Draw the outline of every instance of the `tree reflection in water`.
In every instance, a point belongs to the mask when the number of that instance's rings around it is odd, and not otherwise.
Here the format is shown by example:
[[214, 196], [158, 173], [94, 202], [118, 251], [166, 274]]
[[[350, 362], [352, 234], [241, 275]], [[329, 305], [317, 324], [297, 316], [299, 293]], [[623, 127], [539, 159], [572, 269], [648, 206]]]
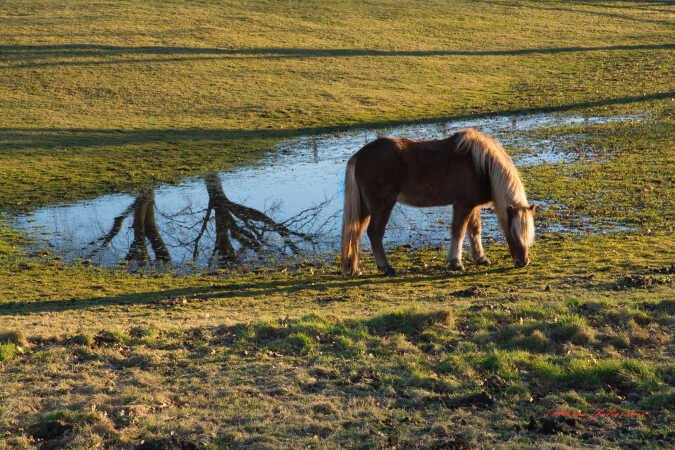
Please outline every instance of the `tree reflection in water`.
[[[276, 222], [267, 215], [255, 209], [230, 201], [224, 193], [220, 179], [216, 173], [210, 173], [204, 178], [209, 198], [209, 202], [201, 230], [194, 243], [193, 260], [196, 259], [199, 243], [212, 212], [215, 218], [215, 244], [209, 260], [209, 265], [215, 264], [220, 265], [236, 262], [242, 254], [248, 251], [252, 251], [257, 253], [271, 245], [282, 251], [289, 249], [294, 255], [299, 252], [295, 239], [311, 241], [308, 235], [292, 230], [282, 223]], [[275, 242], [269, 234], [275, 234], [281, 239]], [[238, 251], [233, 245], [234, 240], [238, 245]]]
[[[252, 254], [260, 258], [264, 256], [275, 257], [312, 250], [317, 242], [318, 233], [330, 220], [337, 220], [332, 216], [317, 227], [318, 219], [328, 200], [303, 211], [284, 221], [276, 221], [267, 214], [258, 210], [230, 200], [225, 194], [218, 173], [208, 173], [204, 179], [209, 204], [206, 209], [193, 210], [191, 205], [176, 213], [166, 214], [156, 207], [154, 191], [146, 190], [139, 192], [134, 201], [128, 208], [114, 219], [110, 232], [89, 244], [97, 246], [90, 254], [90, 258], [104, 250], [123, 229], [123, 224], [129, 216], [133, 216], [131, 228], [133, 234], [125, 260], [138, 267], [147, 265], [152, 262], [159, 265], [171, 263], [172, 259], [168, 248], [191, 249], [192, 262], [197, 263], [204, 260], [211, 267], [230, 266], [241, 263]], [[154, 255], [154, 260], [149, 256], [148, 241]], [[214, 245], [204, 244], [205, 236]], [[156, 220], [156, 210], [160, 220]], [[167, 238], [171, 245], [165, 244]]]
[[155, 196], [153, 190], [143, 190], [138, 193], [135, 200], [124, 212], [115, 218], [110, 231], [101, 238], [91, 243], [99, 246], [91, 253], [91, 257], [103, 250], [119, 233], [125, 220], [129, 215], [133, 214], [132, 228], [133, 232], [133, 238], [126, 256], [125, 260], [140, 266], [146, 265], [150, 260], [147, 244], [149, 240], [157, 263], [170, 263], [171, 257], [168, 249], [161, 236], [155, 217]]

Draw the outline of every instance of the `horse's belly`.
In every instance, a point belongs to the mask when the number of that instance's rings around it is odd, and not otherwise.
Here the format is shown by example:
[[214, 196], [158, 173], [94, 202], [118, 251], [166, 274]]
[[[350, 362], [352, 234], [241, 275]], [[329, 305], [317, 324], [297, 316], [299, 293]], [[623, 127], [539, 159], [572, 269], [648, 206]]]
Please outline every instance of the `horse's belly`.
[[419, 207], [424, 207], [443, 206], [448, 205], [452, 203], [451, 199], [434, 196], [420, 196], [403, 193], [400, 193], [397, 198], [397, 202], [408, 206]]

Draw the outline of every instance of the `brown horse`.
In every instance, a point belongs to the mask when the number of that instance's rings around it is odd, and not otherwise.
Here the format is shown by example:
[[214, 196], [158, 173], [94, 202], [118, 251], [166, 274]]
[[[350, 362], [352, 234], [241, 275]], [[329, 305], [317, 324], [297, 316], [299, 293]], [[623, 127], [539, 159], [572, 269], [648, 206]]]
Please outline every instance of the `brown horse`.
[[479, 264], [490, 264], [482, 248], [480, 209], [492, 202], [516, 268], [529, 264], [528, 249], [534, 238], [533, 220], [535, 205], [529, 205], [515, 166], [500, 144], [492, 138], [472, 129], [464, 129], [443, 140], [419, 141], [404, 139], [380, 138], [366, 145], [349, 159], [346, 170], [341, 252], [343, 274], [358, 275], [358, 255], [360, 239], [366, 227], [378, 269], [389, 275], [395, 274], [385, 255], [382, 240], [391, 211], [396, 202], [417, 207], [453, 205], [452, 238], [448, 259], [452, 269], [463, 270], [461, 249], [468, 225], [474, 260]]

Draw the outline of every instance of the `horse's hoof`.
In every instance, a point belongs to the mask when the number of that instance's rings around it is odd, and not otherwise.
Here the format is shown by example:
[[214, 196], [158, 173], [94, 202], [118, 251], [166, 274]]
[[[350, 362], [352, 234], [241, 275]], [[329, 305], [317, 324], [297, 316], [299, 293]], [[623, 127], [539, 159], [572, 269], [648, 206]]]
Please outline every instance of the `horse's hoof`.
[[476, 259], [476, 263], [479, 265], [491, 265], [491, 262], [487, 257], [483, 256]]
[[454, 259], [449, 262], [449, 267], [451, 270], [464, 271], [465, 269], [463, 265], [459, 260], [455, 259]]
[[396, 276], [396, 272], [390, 265], [383, 270], [383, 274], [386, 276]]

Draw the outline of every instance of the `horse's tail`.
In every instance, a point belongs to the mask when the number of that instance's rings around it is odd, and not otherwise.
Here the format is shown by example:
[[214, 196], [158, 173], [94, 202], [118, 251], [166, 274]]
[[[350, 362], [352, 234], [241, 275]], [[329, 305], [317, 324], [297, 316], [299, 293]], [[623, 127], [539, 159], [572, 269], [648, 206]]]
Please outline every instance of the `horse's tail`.
[[506, 209], [509, 204], [516, 203], [527, 204], [526, 195], [515, 166], [506, 152], [496, 140], [473, 129], [465, 129], [458, 132], [459, 137], [458, 150], [470, 152], [476, 173], [482, 177], [488, 177], [490, 181], [493, 202], [498, 219], [502, 228], [506, 229], [507, 220]]
[[352, 156], [348, 162], [346, 169], [345, 182], [343, 219], [341, 244], [342, 272], [346, 275], [356, 275], [359, 273], [358, 268], [358, 255], [360, 240], [362, 234], [368, 221], [365, 212], [365, 206], [362, 201], [360, 191], [355, 173], [356, 156]]

